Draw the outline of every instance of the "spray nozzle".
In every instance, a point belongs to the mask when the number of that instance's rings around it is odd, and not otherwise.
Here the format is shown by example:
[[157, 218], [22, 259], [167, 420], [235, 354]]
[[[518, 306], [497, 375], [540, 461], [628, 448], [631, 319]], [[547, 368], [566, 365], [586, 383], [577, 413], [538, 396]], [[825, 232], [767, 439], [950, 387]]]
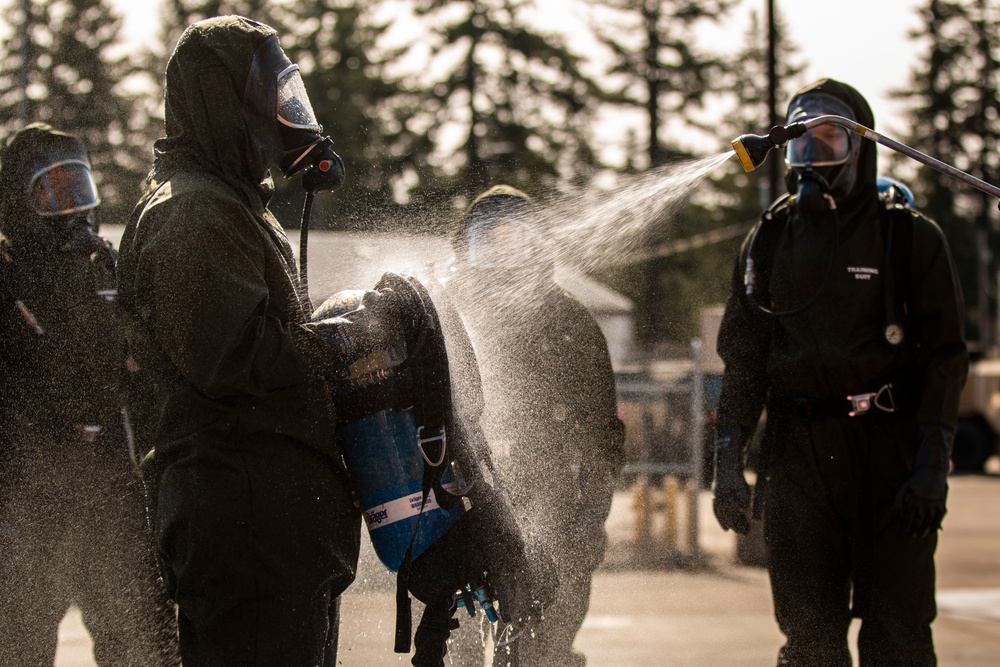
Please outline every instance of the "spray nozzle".
[[731, 142], [734, 150], [746, 172], [750, 172], [762, 165], [769, 151], [774, 148], [782, 146], [790, 140], [802, 136], [808, 129], [804, 122], [796, 122], [788, 125], [780, 125], [772, 127], [766, 136], [747, 134], [742, 135]]
[[499, 596], [497, 592], [487, 584], [480, 584], [474, 588], [469, 584], [453, 594], [452, 612], [464, 607], [471, 618], [476, 616], [475, 606], [477, 602], [490, 623], [495, 623], [503, 616], [505, 621], [509, 621], [503, 604], [498, 609]]
[[994, 197], [1000, 197], [1000, 188], [890, 138], [879, 134], [853, 120], [838, 115], [824, 115], [772, 128], [766, 136], [745, 134], [732, 141], [732, 146], [745, 170], [749, 172], [760, 166], [771, 149], [782, 145], [791, 139], [797, 138], [812, 128], [825, 124], [839, 125], [865, 138], [911, 158]]

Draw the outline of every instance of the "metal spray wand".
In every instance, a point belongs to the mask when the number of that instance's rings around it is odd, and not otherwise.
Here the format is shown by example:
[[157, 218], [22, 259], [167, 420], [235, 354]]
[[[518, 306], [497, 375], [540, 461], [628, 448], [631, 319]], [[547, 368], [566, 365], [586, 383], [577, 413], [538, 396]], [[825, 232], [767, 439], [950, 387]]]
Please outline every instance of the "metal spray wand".
[[801, 136], [810, 129], [823, 124], [835, 124], [846, 128], [865, 138], [885, 146], [920, 162], [992, 196], [1000, 199], [1000, 188], [995, 186], [943, 162], [872, 130], [852, 120], [836, 115], [824, 115], [810, 119], [772, 128], [766, 136], [747, 134], [742, 135], [731, 142], [734, 150], [746, 172], [751, 172], [762, 164], [767, 154], [770, 150], [784, 145], [787, 141]]

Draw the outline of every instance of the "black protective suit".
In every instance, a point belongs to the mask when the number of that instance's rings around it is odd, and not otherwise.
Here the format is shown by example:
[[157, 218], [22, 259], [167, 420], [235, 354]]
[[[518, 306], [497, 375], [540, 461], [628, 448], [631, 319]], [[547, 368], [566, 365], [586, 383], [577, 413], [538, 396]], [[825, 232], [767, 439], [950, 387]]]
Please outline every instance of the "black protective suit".
[[[769, 570], [777, 620], [787, 639], [777, 661], [782, 665], [850, 666], [847, 633], [852, 614], [862, 619], [858, 648], [862, 665], [935, 665], [930, 625], [936, 613], [934, 598], [936, 530], [916, 537], [907, 533], [897, 494], [914, 472], [920, 426], [955, 431], [958, 399], [969, 362], [963, 338], [964, 306], [947, 244], [936, 224], [914, 212], [907, 216], [913, 246], [908, 270], [895, 275], [896, 260], [886, 262], [882, 205], [877, 194], [875, 144], [855, 138], [861, 143], [854, 186], [836, 200], [837, 210], [804, 213], [793, 199], [783, 228], [775, 241], [766, 284], [757, 286], [756, 302], [775, 310], [795, 310], [818, 292], [815, 302], [799, 312], [777, 317], [764, 314], [749, 302], [744, 283], [748, 243], [739, 256], [717, 346], [726, 365], [719, 406], [719, 430], [743, 433], [743, 445], [767, 407], [758, 490], [762, 495]], [[866, 102], [852, 87], [825, 79], [795, 95], [822, 92], [848, 104], [857, 122], [872, 128], [874, 119]], [[903, 344], [891, 346], [885, 337], [887, 300], [901, 293], [908, 294]], [[879, 398], [881, 405], [895, 404], [895, 413], [876, 408], [852, 417], [845, 397], [875, 391], [889, 383], [893, 389]], [[789, 190], [797, 192], [798, 175], [789, 172]], [[887, 292], [886, 279], [909, 280]], [[828, 281], [824, 272], [836, 253]]]
[[179, 664], [174, 613], [161, 583], [146, 525], [141, 485], [130, 455], [123, 419], [120, 385], [125, 370], [124, 339], [115, 297], [113, 248], [95, 235], [91, 210], [44, 218], [37, 213], [28, 194], [31, 177], [46, 165], [68, 160], [87, 161], [86, 151], [78, 139], [34, 123], [13, 136], [3, 151], [0, 178], [0, 226], [5, 236], [0, 251], [0, 539], [0, 665], [52, 665], [58, 645], [57, 628], [70, 605], [77, 604], [93, 640], [95, 659], [104, 667], [116, 665], [136, 667]]
[[[533, 261], [523, 266], [476, 267], [470, 262], [467, 231], [472, 212], [479, 207], [500, 204], [498, 215], [505, 216], [503, 202], [526, 204], [526, 195], [508, 186], [497, 186], [477, 198], [453, 239], [458, 263], [446, 278], [446, 287], [469, 332], [480, 370], [485, 403], [481, 423], [498, 465], [504, 472], [518, 518], [537, 529], [554, 559], [560, 584], [554, 602], [544, 610], [544, 619], [534, 627], [534, 635], [520, 638], [520, 665], [542, 667], [586, 664], [583, 656], [573, 651], [573, 642], [588, 610], [593, 572], [603, 560], [607, 539], [604, 524], [610, 509], [614, 487], [624, 463], [624, 428], [617, 416], [615, 384], [606, 341], [592, 315], [579, 302], [555, 283], [551, 263], [545, 260], [544, 243], [540, 243]], [[468, 650], [480, 636], [473, 627], [472, 640], [454, 648], [456, 665], [482, 664], [482, 653]]]
[[177, 603], [184, 665], [332, 665], [336, 627], [330, 621], [333, 600], [354, 580], [361, 519], [333, 436], [334, 412], [324, 389], [323, 374], [334, 366], [327, 340], [309, 319], [312, 309], [300, 286], [290, 245], [280, 225], [266, 207], [274, 185], [248, 133], [243, 96], [255, 49], [275, 34], [271, 28], [239, 17], [223, 17], [194, 24], [180, 39], [166, 70], [166, 137], [157, 141], [147, 188], [124, 233], [118, 276], [120, 293], [130, 315], [128, 344], [153, 395], [134, 399], [145, 406], [142, 432], [155, 447], [142, 466], [152, 505], [153, 527], [168, 590]]

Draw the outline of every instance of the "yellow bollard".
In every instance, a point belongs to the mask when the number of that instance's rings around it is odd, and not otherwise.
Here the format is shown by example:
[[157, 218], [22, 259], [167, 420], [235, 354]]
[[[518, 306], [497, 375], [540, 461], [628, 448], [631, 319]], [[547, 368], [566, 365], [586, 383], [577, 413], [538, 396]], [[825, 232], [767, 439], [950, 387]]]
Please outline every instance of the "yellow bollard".
[[650, 504], [648, 480], [645, 475], [639, 475], [633, 487], [633, 510], [635, 514], [634, 531], [634, 542], [638, 547], [647, 544], [650, 536]]
[[678, 547], [678, 507], [679, 481], [675, 476], [669, 475], [664, 477], [662, 485], [663, 496], [664, 540], [666, 548], [669, 552], [675, 552]]

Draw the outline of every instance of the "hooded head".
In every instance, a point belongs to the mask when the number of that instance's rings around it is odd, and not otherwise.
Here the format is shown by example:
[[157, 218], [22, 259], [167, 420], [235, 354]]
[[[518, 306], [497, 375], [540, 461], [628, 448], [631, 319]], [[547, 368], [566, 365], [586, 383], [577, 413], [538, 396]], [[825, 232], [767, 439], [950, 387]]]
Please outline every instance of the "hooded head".
[[156, 143], [157, 160], [162, 163], [185, 166], [191, 164], [215, 172], [230, 182], [254, 185], [266, 182], [269, 168], [280, 164], [288, 176], [307, 165], [299, 159], [295, 169], [285, 163], [288, 152], [300, 157], [322, 140], [321, 129], [316, 120], [297, 69], [280, 48], [276, 31], [267, 25], [239, 16], [223, 16], [200, 21], [190, 26], [180, 38], [168, 63], [166, 73], [165, 112], [166, 137]]
[[14, 246], [30, 252], [79, 252], [88, 255], [98, 249], [100, 241], [96, 235], [95, 210], [100, 201], [92, 175], [87, 152], [81, 141], [72, 135], [57, 131], [44, 123], [33, 123], [12, 135], [0, 154], [0, 230]]
[[[814, 196], [820, 189], [832, 196], [842, 218], [877, 203], [876, 166], [877, 151], [874, 143], [840, 126], [826, 124], [815, 128], [801, 137], [790, 142], [786, 149], [786, 162], [790, 168], [785, 179], [790, 192], [799, 196], [800, 209], [810, 203], [806, 199]], [[798, 91], [790, 101], [787, 117], [789, 123], [825, 115], [843, 116], [873, 130], [875, 121], [868, 102], [857, 90], [847, 84], [830, 79], [822, 79]]]
[[540, 276], [551, 272], [551, 263], [544, 258], [541, 224], [537, 218], [531, 198], [520, 190], [506, 185], [498, 185], [479, 195], [472, 203], [452, 234], [452, 244], [458, 260], [472, 268], [507, 274], [522, 274], [526, 276]]

